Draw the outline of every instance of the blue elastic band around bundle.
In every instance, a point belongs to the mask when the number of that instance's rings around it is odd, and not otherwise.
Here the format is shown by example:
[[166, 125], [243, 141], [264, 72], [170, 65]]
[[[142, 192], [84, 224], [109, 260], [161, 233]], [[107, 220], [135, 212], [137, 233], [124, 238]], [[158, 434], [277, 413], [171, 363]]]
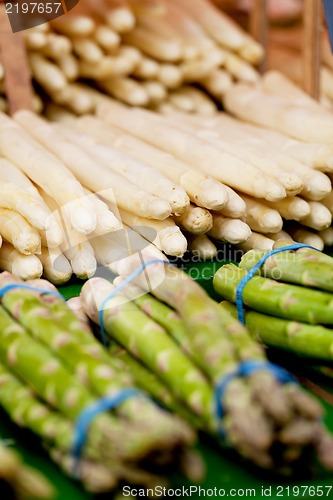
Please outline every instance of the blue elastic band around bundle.
[[79, 416], [75, 424], [74, 433], [74, 441], [72, 451], [72, 455], [74, 459], [74, 472], [75, 477], [79, 477], [79, 462], [81, 458], [84, 447], [86, 443], [89, 429], [93, 420], [99, 415], [105, 412], [112, 410], [129, 399], [136, 397], [144, 397], [143, 393], [137, 389], [133, 388], [125, 388], [117, 393], [101, 399], [86, 408]]
[[58, 292], [57, 291], [49, 290], [31, 286], [21, 283], [12, 283], [7, 285], [0, 289], [0, 298], [2, 297], [8, 292], [14, 289], [24, 289], [36, 292], [43, 294], [53, 295], [65, 300], [63, 296]]
[[238, 316], [238, 320], [243, 324], [245, 324], [245, 319], [243, 301], [243, 296], [245, 287], [252, 278], [267, 260], [272, 256], [279, 253], [290, 251], [297, 250], [301, 248], [308, 248], [319, 252], [319, 250], [311, 246], [304, 244], [296, 243], [291, 245], [270, 251], [263, 256], [247, 273], [240, 281], [237, 287], [236, 292], [236, 304]]
[[107, 347], [107, 342], [104, 325], [103, 315], [106, 305], [109, 300], [113, 298], [123, 289], [130, 283], [142, 272], [149, 266], [156, 263], [162, 263], [168, 265], [175, 265], [169, 262], [159, 259], [154, 259], [144, 263], [139, 267], [132, 273], [117, 287], [104, 299], [101, 305], [99, 312], [99, 321], [102, 340], [105, 347]]
[[[223, 418], [224, 414], [223, 398], [228, 386], [235, 378], [240, 377], [244, 378], [251, 375], [257, 371], [264, 370], [270, 372], [280, 383], [284, 384], [293, 382], [296, 383], [297, 381], [293, 375], [283, 368], [268, 361], [250, 360], [239, 363], [236, 370], [225, 376], [215, 387], [215, 406], [216, 416], [219, 422]], [[220, 429], [222, 435], [224, 431]]]

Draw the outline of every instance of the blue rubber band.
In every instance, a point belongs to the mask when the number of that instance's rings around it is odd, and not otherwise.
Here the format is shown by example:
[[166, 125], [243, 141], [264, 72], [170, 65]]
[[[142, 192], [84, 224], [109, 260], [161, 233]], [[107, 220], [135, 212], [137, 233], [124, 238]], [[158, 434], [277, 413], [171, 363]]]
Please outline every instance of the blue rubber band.
[[72, 449], [72, 455], [74, 459], [74, 473], [75, 477], [79, 477], [79, 462], [81, 458], [84, 447], [86, 443], [90, 426], [93, 420], [100, 414], [114, 409], [127, 400], [134, 397], [145, 396], [142, 392], [134, 388], [126, 388], [113, 395], [102, 398], [88, 407], [81, 413], [76, 421], [74, 431], [74, 443]]
[[[217, 420], [220, 422], [224, 415], [225, 414], [223, 402], [223, 397], [228, 386], [235, 378], [240, 377], [244, 378], [251, 375], [257, 371], [265, 370], [273, 374], [278, 381], [283, 384], [297, 382], [296, 378], [293, 375], [283, 368], [268, 361], [250, 360], [239, 363], [237, 369], [227, 375], [216, 385], [214, 394], [215, 398], [215, 408]], [[224, 430], [220, 427], [221, 434], [224, 434]]]
[[261, 258], [247, 273], [240, 281], [237, 287], [236, 292], [236, 305], [237, 309], [238, 319], [241, 323], [245, 325], [245, 319], [243, 303], [243, 296], [245, 287], [252, 278], [261, 267], [265, 263], [267, 259], [276, 254], [288, 251], [296, 250], [302, 248], [308, 248], [320, 252], [319, 250], [311, 246], [304, 244], [296, 243], [291, 245], [270, 251]]
[[169, 262], [159, 259], [155, 259], [146, 262], [139, 267], [132, 273], [117, 287], [104, 299], [101, 305], [99, 312], [99, 321], [102, 340], [105, 347], [107, 347], [107, 342], [104, 325], [103, 315], [107, 302], [113, 298], [123, 289], [130, 283], [142, 272], [150, 265], [157, 263], [162, 263], [168, 265], [175, 265]]
[[17, 283], [11, 283], [13, 284], [9, 284], [4, 287], [0, 289], [0, 298], [4, 296], [8, 291], [15, 289], [24, 289], [41, 293], [41, 294], [45, 294], [57, 296], [63, 300], [65, 300], [63, 296], [58, 292], [57, 291], [49, 290], [31, 286], [25, 284]]

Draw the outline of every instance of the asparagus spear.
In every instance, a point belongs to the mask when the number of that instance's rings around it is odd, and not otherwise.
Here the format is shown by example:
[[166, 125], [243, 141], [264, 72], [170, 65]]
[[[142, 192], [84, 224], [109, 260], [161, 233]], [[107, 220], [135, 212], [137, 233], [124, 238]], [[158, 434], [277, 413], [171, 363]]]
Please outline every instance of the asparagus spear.
[[[76, 419], [84, 409], [96, 402], [96, 397], [83, 386], [51, 352], [29, 336], [21, 326], [12, 319], [4, 309], [0, 307], [0, 322], [2, 333], [0, 340], [0, 360], [28, 383], [39, 396], [70, 419]], [[125, 421], [117, 418], [110, 413], [97, 416], [92, 423], [89, 433], [92, 445], [97, 448], [101, 455], [107, 458], [117, 457], [138, 460], [139, 456], [143, 457], [150, 453], [152, 441], [156, 443], [156, 436], [150, 437], [148, 433], [143, 433]], [[34, 366], [34, 371], [30, 368]]]
[[[69, 371], [76, 375], [83, 385], [100, 396], [106, 396], [121, 390], [131, 384], [131, 378], [126, 376], [115, 364], [110, 364], [108, 354], [94, 338], [92, 334], [87, 333], [85, 329], [71, 329], [68, 321], [68, 332], [64, 331], [63, 324], [58, 325], [54, 320], [55, 318], [46, 307], [43, 307], [43, 296], [37, 297], [35, 292], [29, 290], [15, 289], [6, 293], [2, 299], [3, 305], [27, 330], [32, 335], [47, 346], [62, 361]], [[128, 400], [118, 407], [116, 412], [130, 419], [137, 427], [137, 431], [146, 434], [146, 443], [151, 440], [151, 449], [160, 448], [162, 438], [165, 449], [171, 449], [178, 441], [186, 443], [193, 442], [194, 435], [184, 422], [162, 411], [147, 399], [141, 398], [137, 398]], [[72, 313], [71, 321], [77, 323], [76, 317]], [[70, 319], [69, 313], [66, 319]], [[0, 286], [2, 284], [0, 275]]]
[[[0, 446], [0, 479], [8, 483], [16, 494], [18, 499], [32, 498], [44, 500], [55, 498], [55, 491], [53, 487], [45, 477], [34, 469], [23, 464], [18, 454], [12, 450], [1, 445]], [[2, 491], [5, 495], [7, 493]]]
[[[303, 248], [294, 252], [283, 252], [269, 257], [260, 269], [260, 275], [281, 281], [316, 288], [333, 292], [333, 259], [323, 259], [320, 253], [315, 251]], [[240, 267], [245, 270], [249, 270], [268, 252], [257, 250], [252, 250], [243, 255], [240, 263]]]
[[195, 416], [180, 403], [172, 392], [154, 373], [150, 371], [141, 363], [137, 360], [125, 349], [115, 342], [111, 342], [108, 349], [112, 357], [118, 360], [123, 371], [130, 374], [135, 382], [135, 385], [148, 394], [165, 407], [175, 413], [183, 417], [195, 427], [199, 427], [199, 421], [196, 420]]
[[[182, 353], [168, 336], [164, 329], [155, 323], [142, 313], [138, 307], [119, 294], [108, 302], [104, 308], [103, 319], [105, 330], [116, 340], [125, 347], [136, 357], [140, 359], [166, 383], [174, 393], [183, 399], [191, 410], [207, 422], [212, 423], [212, 405], [213, 397], [211, 388], [203, 376], [186, 356]], [[94, 278], [85, 284], [82, 289], [81, 296], [86, 312], [92, 321], [98, 324], [99, 320], [98, 310], [102, 303], [113, 289], [112, 285], [105, 280]], [[178, 384], [181, 379], [183, 384]]]
[[[303, 356], [325, 360], [332, 360], [333, 352], [333, 335], [330, 329], [317, 325], [311, 325], [299, 322], [274, 317], [254, 311], [246, 311], [245, 318], [246, 325], [253, 338], [259, 340], [265, 345], [289, 350]], [[235, 306], [227, 302], [223, 302], [222, 305], [224, 310], [231, 312], [237, 316], [237, 312]]]
[[[266, 279], [255, 275], [247, 284], [243, 294], [244, 304], [257, 311], [292, 320], [316, 324], [333, 324], [333, 306], [332, 295], [321, 291], [306, 289], [302, 287], [287, 284], [279, 283], [271, 279]], [[215, 290], [225, 298], [233, 302], [236, 300], [236, 290], [242, 278], [246, 275], [245, 271], [232, 264], [221, 267], [217, 272], [213, 281]]]

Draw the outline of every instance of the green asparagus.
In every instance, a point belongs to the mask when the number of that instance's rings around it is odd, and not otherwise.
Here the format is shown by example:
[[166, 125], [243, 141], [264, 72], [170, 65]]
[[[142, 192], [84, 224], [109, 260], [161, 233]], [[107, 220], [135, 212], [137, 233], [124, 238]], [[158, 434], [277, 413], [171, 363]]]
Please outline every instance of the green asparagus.
[[[307, 324], [274, 317], [253, 311], [245, 311], [245, 322], [248, 329], [252, 336], [257, 340], [268, 346], [289, 350], [303, 356], [320, 359], [328, 361], [333, 359], [333, 331], [320, 325], [311, 325]], [[222, 308], [237, 317], [237, 311], [235, 306], [227, 302], [222, 302]]]
[[[320, 289], [333, 292], [333, 258], [322, 259], [321, 255], [317, 252], [312, 250], [302, 248], [296, 251], [279, 253], [269, 257], [260, 269], [258, 273], [262, 276], [284, 282], [296, 284]], [[245, 270], [249, 271], [267, 252], [262, 250], [251, 250], [242, 256], [240, 267]]]
[[[270, 315], [303, 322], [315, 324], [333, 324], [333, 296], [329, 293], [316, 290], [311, 290], [299, 286], [280, 283], [271, 279], [254, 276], [246, 285], [244, 289], [243, 296], [244, 304], [253, 309]], [[246, 271], [232, 264], [228, 264], [220, 268], [215, 275], [213, 282], [216, 292], [225, 298], [230, 301], [235, 302], [237, 287], [241, 280], [246, 275]]]
[[[72, 323], [77, 324], [77, 319], [71, 311], [67, 315], [67, 330], [56, 321], [53, 313], [43, 304], [50, 301], [50, 296], [37, 294], [28, 290], [18, 288], [7, 292], [2, 299], [2, 304], [12, 316], [24, 326], [30, 334], [43, 343], [52, 351], [54, 355], [59, 357], [69, 370], [90, 390], [101, 396], [106, 396], [121, 390], [125, 387], [131, 385], [132, 379], [113, 365], [108, 354], [87, 329], [79, 329], [80, 325], [72, 327]], [[116, 409], [117, 413], [131, 419], [142, 433], [146, 432], [146, 442], [151, 441], [151, 447], [160, 447], [163, 435], [164, 448], [172, 447], [173, 443], [183, 438], [184, 442], [193, 442], [194, 436], [188, 426], [182, 421], [173, 416], [162, 411], [148, 399], [142, 398], [133, 398], [126, 401]], [[4, 280], [0, 274], [0, 290]], [[52, 296], [52, 301], [59, 298]]]

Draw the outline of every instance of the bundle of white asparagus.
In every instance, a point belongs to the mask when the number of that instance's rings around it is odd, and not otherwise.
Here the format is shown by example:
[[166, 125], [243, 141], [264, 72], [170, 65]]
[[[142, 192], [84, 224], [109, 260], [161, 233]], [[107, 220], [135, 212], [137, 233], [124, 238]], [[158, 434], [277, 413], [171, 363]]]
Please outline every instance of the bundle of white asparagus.
[[0, 254], [0, 267], [29, 280], [43, 273], [51, 281], [58, 284], [67, 281], [73, 273], [81, 278], [92, 276], [99, 265], [106, 266], [150, 245], [158, 257], [168, 256], [182, 257], [188, 248], [205, 260], [217, 254], [216, 242], [227, 242], [246, 250], [250, 248], [272, 248], [275, 240], [283, 238], [310, 244], [320, 249], [333, 243], [332, 231], [333, 196], [330, 177], [333, 173], [333, 148], [330, 137], [333, 116], [278, 73], [265, 74], [258, 86], [235, 85], [226, 95], [225, 105], [228, 110], [249, 123], [238, 120], [225, 113], [203, 118], [169, 110], [166, 116], [138, 108], [133, 109], [109, 99], [98, 106], [97, 116], [72, 117], [69, 124], [50, 122], [29, 111], [19, 111], [12, 120], [4, 114], [0, 114], [0, 233], [4, 241]]
[[[104, 95], [110, 95], [127, 104], [155, 109], [166, 106], [183, 111], [214, 115], [223, 95], [235, 81], [257, 82], [259, 75], [254, 66], [260, 62], [263, 56], [263, 48], [208, 0], [89, 0], [81, 0], [79, 5], [67, 14], [50, 23], [25, 31], [24, 35], [32, 74], [39, 94], [47, 96], [50, 103], [45, 111], [51, 116], [60, 112], [58, 106], [66, 108], [79, 115], [93, 111]], [[0, 92], [4, 93], [2, 66], [0, 72]], [[36, 95], [35, 101], [36, 112], [43, 105]], [[6, 100], [0, 97], [0, 109], [6, 110]], [[91, 93], [89, 86], [93, 86], [95, 91]]]

